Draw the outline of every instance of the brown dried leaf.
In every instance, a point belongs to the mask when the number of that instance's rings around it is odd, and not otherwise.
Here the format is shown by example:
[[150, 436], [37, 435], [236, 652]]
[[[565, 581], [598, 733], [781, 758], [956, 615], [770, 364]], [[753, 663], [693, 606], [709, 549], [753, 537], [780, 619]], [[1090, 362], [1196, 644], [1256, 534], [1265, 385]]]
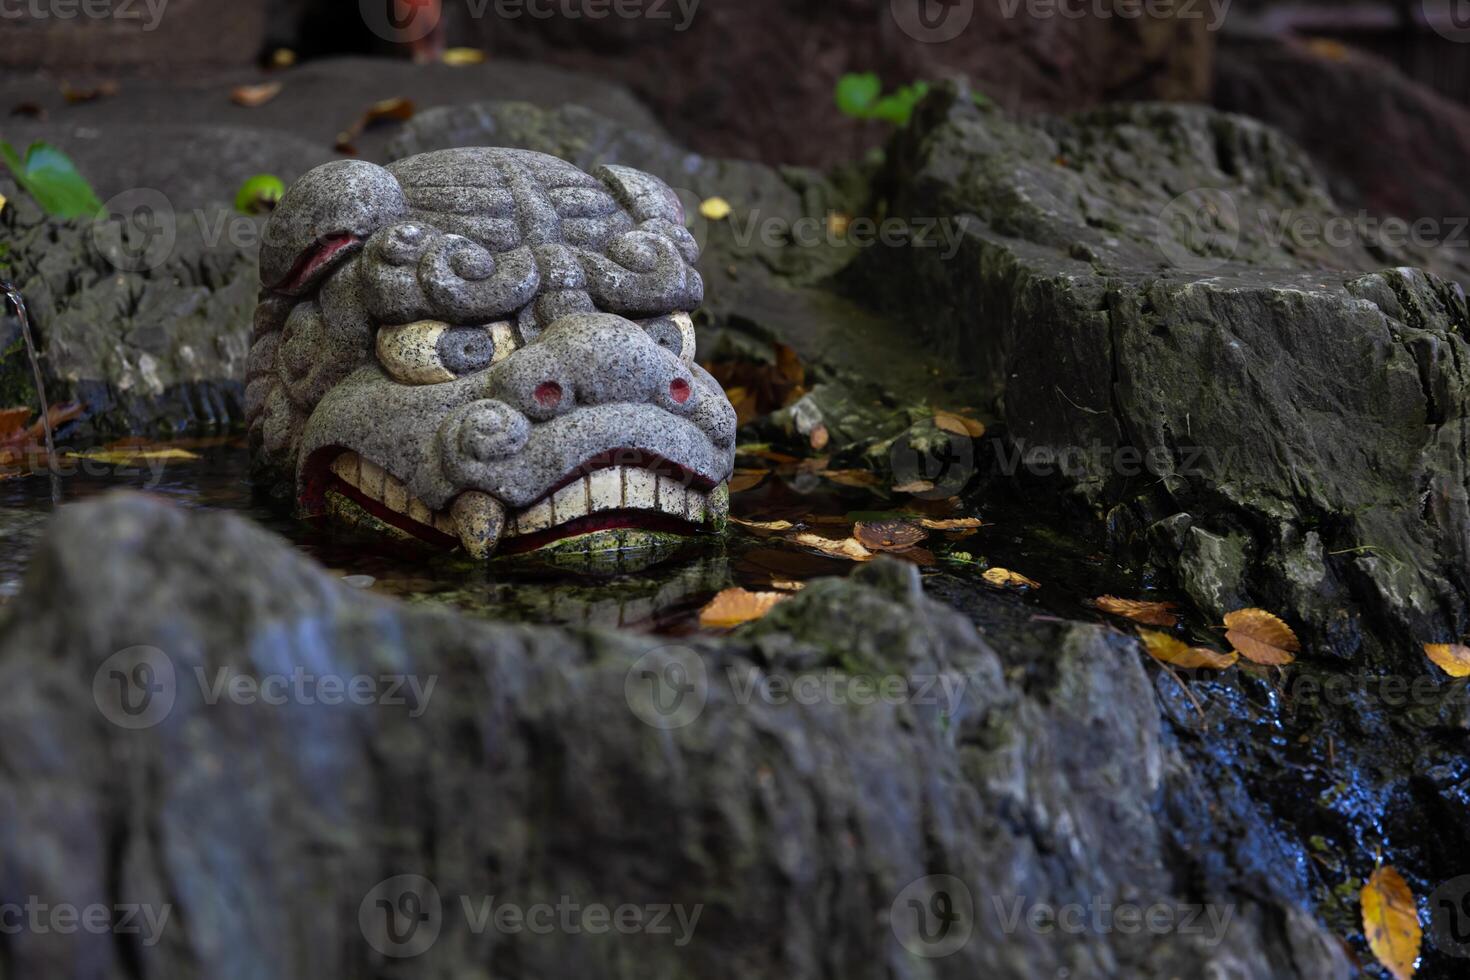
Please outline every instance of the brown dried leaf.
[[843, 486], [864, 489], [880, 486], [880, 481], [876, 474], [868, 470], [848, 469], [846, 470], [824, 470], [821, 475], [835, 483]]
[[757, 469], [736, 469], [728, 481], [729, 492], [733, 494], [744, 492], [755, 488], [761, 484], [769, 474], [769, 471]]
[[996, 567], [989, 569], [981, 576], [990, 585], [1001, 588], [1041, 588], [1040, 583], [1020, 573], [1003, 568]]
[[700, 625], [706, 628], [729, 628], [759, 619], [765, 615], [778, 603], [789, 596], [778, 592], [752, 592], [737, 587], [723, 590], [700, 611]]
[[70, 104], [79, 104], [113, 96], [117, 94], [119, 90], [118, 82], [111, 80], [106, 80], [93, 87], [74, 87], [69, 83], [63, 82], [61, 88], [63, 98]]
[[935, 490], [935, 484], [929, 481], [921, 480], [911, 481], [911, 482], [895, 486], [892, 488], [894, 492], [912, 494], [917, 494], [929, 492]]
[[928, 532], [918, 525], [899, 519], [870, 522], [858, 522], [854, 528], [854, 537], [861, 545], [872, 551], [901, 551], [917, 545], [928, 537]]
[[982, 519], [975, 518], [936, 519], [932, 518], [916, 518], [914, 522], [927, 529], [935, 531], [962, 531], [977, 530], [986, 526]]
[[1430, 644], [1426, 643], [1422, 645], [1429, 659], [1451, 676], [1458, 678], [1470, 676], [1470, 646], [1459, 644]]
[[1422, 934], [1414, 894], [1397, 869], [1385, 864], [1374, 871], [1360, 893], [1364, 933], [1375, 956], [1396, 980], [1407, 980], [1414, 975], [1422, 941]]
[[854, 538], [838, 539], [827, 538], [814, 533], [804, 532], [787, 537], [789, 541], [821, 552], [832, 557], [855, 561], [870, 561], [874, 554]]
[[1178, 619], [1172, 611], [1178, 604], [1170, 602], [1158, 602], [1126, 599], [1114, 596], [1102, 596], [1092, 600], [1093, 605], [1102, 611], [1129, 619], [1135, 622], [1147, 625], [1173, 627], [1177, 625]]
[[1226, 654], [1201, 647], [1190, 647], [1173, 635], [1141, 629], [1139, 633], [1144, 649], [1158, 661], [1185, 669], [1205, 668], [1223, 670], [1235, 664], [1240, 657], [1235, 653]]
[[1240, 655], [1255, 663], [1274, 666], [1290, 664], [1295, 659], [1294, 654], [1300, 651], [1300, 642], [1289, 626], [1274, 614], [1257, 608], [1247, 608], [1227, 614], [1224, 619], [1227, 640]]
[[14, 106], [10, 111], [10, 115], [22, 118], [28, 118], [43, 122], [47, 116], [45, 108], [36, 102], [23, 102]]
[[22, 430], [32, 414], [32, 410], [25, 406], [0, 410], [0, 441], [3, 441], [13, 434]]
[[982, 422], [954, 413], [938, 411], [934, 416], [935, 425], [942, 431], [952, 434], [966, 436], [976, 439], [980, 438], [985, 434], [986, 428]]
[[336, 142], [336, 148], [340, 153], [356, 155], [357, 150], [353, 143], [368, 128], [390, 121], [407, 121], [415, 115], [415, 105], [412, 100], [400, 97], [388, 99], [375, 103], [368, 108], [361, 117], [339, 135]]
[[792, 522], [783, 520], [769, 521], [748, 520], [732, 515], [729, 518], [730, 523], [753, 530], [776, 532], [782, 532], [792, 530], [795, 526]]
[[283, 90], [283, 84], [279, 82], [270, 82], [256, 85], [236, 86], [231, 92], [231, 101], [240, 106], [250, 108], [259, 107], [271, 101]]

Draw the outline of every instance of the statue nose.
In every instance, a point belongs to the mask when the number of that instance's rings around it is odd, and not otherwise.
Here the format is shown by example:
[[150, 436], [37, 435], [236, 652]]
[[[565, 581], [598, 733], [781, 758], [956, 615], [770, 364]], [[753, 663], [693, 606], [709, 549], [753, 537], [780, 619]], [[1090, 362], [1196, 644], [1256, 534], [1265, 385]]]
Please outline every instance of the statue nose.
[[581, 407], [618, 403], [655, 404], [674, 414], [686, 416], [694, 412], [700, 398], [688, 365], [657, 344], [639, 325], [613, 315], [581, 315], [560, 319], [545, 330], [532, 345], [519, 352], [497, 379], [495, 397], [511, 402], [532, 419], [545, 420]]

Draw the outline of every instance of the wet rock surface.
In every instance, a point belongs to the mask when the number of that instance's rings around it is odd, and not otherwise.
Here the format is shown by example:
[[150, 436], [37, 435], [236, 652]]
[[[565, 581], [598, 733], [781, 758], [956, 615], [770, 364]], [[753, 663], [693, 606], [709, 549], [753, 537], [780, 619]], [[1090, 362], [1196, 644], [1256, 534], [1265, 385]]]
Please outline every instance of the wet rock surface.
[[[1450, 249], [1408, 249], [1364, 235], [1339, 246], [1281, 233], [1282, 214], [1325, 221], [1342, 214], [1310, 160], [1271, 128], [1208, 110], [1139, 105], [1023, 124], [941, 92], [876, 165], [826, 174], [712, 160], [577, 108], [485, 103], [427, 112], [394, 134], [381, 159], [482, 140], [558, 154], [585, 168], [611, 159], [663, 177], [691, 209], [715, 194], [735, 204], [730, 220], [695, 222], [707, 291], [700, 357], [783, 341], [808, 364], [809, 395], [754, 428], [760, 438], [801, 442], [821, 421], [838, 456], [887, 469], [895, 437], [937, 405], [974, 405], [995, 425], [973, 452], [967, 499], [1056, 501], [1144, 586], [1181, 592], [1201, 625], [1240, 605], [1265, 606], [1296, 625], [1307, 650], [1290, 670], [1178, 679], [1145, 659], [1129, 637], [931, 572], [923, 589], [888, 565], [815, 586], [734, 637], [688, 641], [712, 679], [700, 718], [678, 730], [645, 725], [625, 694], [629, 667], [650, 648], [646, 637], [484, 623], [346, 594], [273, 540], [235, 520], [190, 517], [133, 499], [74, 509], [57, 520], [0, 635], [14, 683], [2, 746], [47, 746], [12, 763], [15, 807], [80, 759], [75, 824], [47, 820], [43, 803], [21, 818], [59, 840], [70, 825], [106, 850], [27, 849], [27, 873], [53, 887], [194, 908], [188, 930], [149, 950], [41, 942], [14, 961], [66, 970], [68, 956], [124, 957], [132, 974], [167, 975], [191, 957], [267, 971], [415, 974], [359, 945], [312, 941], [327, 926], [355, 941], [358, 903], [378, 881], [400, 873], [433, 877], [449, 912], [431, 956], [511, 974], [625, 975], [612, 945], [558, 946], [464, 929], [460, 894], [707, 905], [688, 948], [649, 942], [639, 975], [1110, 976], [1337, 976], [1348, 970], [1335, 935], [1360, 941], [1357, 892], [1380, 852], [1423, 896], [1466, 872], [1466, 685], [1435, 674], [1418, 645], [1463, 636], [1470, 608], [1467, 556], [1465, 259]], [[425, 727], [383, 708], [335, 712], [200, 706], [192, 669], [233, 664], [258, 675], [319, 662], [326, 672], [421, 671], [441, 678]], [[810, 669], [965, 678], [957, 710], [740, 705], [724, 668], [784, 676]], [[1221, 944], [1185, 934], [1003, 930], [994, 897], [1034, 904], [1205, 904], [1234, 913]], [[138, 733], [99, 721], [91, 679], [107, 655], [138, 643], [170, 651], [185, 683], [167, 721]], [[932, 873], [964, 877], [978, 909], [973, 939], [948, 958], [914, 956], [888, 921], [902, 889]], [[831, 214], [891, 216], [930, 244], [866, 245], [827, 231]], [[237, 909], [223, 894], [295, 894], [304, 880], [333, 883], [330, 900]], [[210, 270], [202, 302], [230, 297], [239, 255]], [[1453, 976], [1459, 961], [1430, 942], [1420, 976]], [[32, 224], [33, 241], [86, 245], [83, 233]], [[42, 290], [38, 321], [54, 361], [50, 323], [66, 311]], [[43, 284], [47, 251], [26, 247], [23, 260]], [[267, 928], [287, 941], [239, 961]], [[210, 319], [229, 337], [232, 313]]]
[[[197, 515], [144, 497], [120, 495], [62, 510], [36, 554], [15, 616], [0, 631], [6, 832], [16, 841], [3, 890], [78, 904], [175, 906], [159, 940], [21, 934], [7, 941], [7, 963], [22, 975], [186, 976], [206, 960], [213, 975], [398, 975], [485, 970], [508, 976], [946, 976], [1126, 975], [1347, 976], [1347, 966], [1331, 937], [1273, 890], [1247, 891], [1233, 875], [1186, 873], [1165, 822], [1170, 800], [1192, 812], [1209, 776], [1191, 769], [1158, 724], [1154, 695], [1132, 643], [1098, 626], [1064, 623], [983, 637], [969, 619], [925, 597], [913, 567], [882, 560], [844, 580], [820, 580], [758, 624], [729, 637], [676, 644], [618, 633], [507, 626], [384, 601], [349, 590], [271, 535], [232, 515]], [[460, 897], [509, 903], [676, 904], [669, 934], [548, 936], [471, 928]], [[303, 670], [315, 678], [406, 678], [399, 702], [265, 704], [218, 690], [221, 677], [269, 678]], [[352, 936], [380, 881], [415, 874], [437, 938], [410, 961], [403, 936], [321, 943], [321, 936]], [[1023, 924], [1033, 908], [1165, 908], [1191, 929], [1038, 931]], [[949, 935], [919, 925], [905, 902], [940, 873], [954, 876], [951, 928], [970, 937], [945, 957]], [[905, 694], [885, 702], [762, 696], [802, 676], [835, 685], [888, 678]], [[687, 704], [662, 700], [661, 671], [674, 664], [696, 671]], [[150, 678], [152, 693], [112, 691], [113, 672]], [[1002, 599], [979, 617], [1004, 621]]]

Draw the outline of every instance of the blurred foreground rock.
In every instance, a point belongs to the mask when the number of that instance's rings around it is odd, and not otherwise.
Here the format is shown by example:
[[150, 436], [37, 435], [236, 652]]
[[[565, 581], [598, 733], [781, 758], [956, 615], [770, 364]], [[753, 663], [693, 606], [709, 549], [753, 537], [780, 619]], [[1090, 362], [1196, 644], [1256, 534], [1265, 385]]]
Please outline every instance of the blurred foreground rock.
[[[727, 638], [680, 645], [624, 633], [507, 626], [373, 598], [347, 588], [275, 537], [236, 517], [190, 513], [145, 497], [120, 495], [65, 508], [55, 519], [0, 636], [0, 811], [7, 841], [0, 902], [145, 907], [135, 934], [22, 930], [6, 937], [6, 975], [155, 978], [208, 973], [217, 978], [337, 976], [856, 977], [1347, 976], [1337, 943], [1275, 892], [1223, 870], [1196, 871], [1155, 804], [1172, 799], [1191, 813], [1212, 791], [1162, 736], [1153, 694], [1133, 643], [1092, 625], [1057, 623], [1034, 632], [1030, 644], [993, 646], [963, 617], [924, 597], [912, 566], [880, 561], [845, 580], [818, 581], [760, 623]], [[543, 934], [490, 927], [466, 913], [492, 897], [500, 905], [676, 905], [662, 932], [592, 934], [591, 921]], [[750, 687], [806, 679], [840, 692], [862, 680], [898, 685], [887, 699], [766, 697]], [[1097, 927], [1036, 927], [1030, 916], [1066, 907]], [[1150, 927], [1113, 925], [1119, 906], [1155, 909]], [[425, 916], [385, 925], [386, 908]]]

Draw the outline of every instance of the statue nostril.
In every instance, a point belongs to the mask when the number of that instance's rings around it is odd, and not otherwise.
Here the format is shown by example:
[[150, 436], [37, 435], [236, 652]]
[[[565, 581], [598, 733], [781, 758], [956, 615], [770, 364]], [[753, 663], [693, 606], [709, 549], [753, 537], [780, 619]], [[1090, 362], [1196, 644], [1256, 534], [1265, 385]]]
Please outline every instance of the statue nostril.
[[547, 409], [555, 408], [560, 404], [563, 394], [562, 388], [557, 382], [547, 381], [538, 385], [534, 391], [533, 396], [538, 405]]
[[669, 392], [674, 402], [681, 405], [687, 403], [691, 395], [692, 391], [690, 384], [687, 380], [681, 378], [677, 378], [670, 382]]

